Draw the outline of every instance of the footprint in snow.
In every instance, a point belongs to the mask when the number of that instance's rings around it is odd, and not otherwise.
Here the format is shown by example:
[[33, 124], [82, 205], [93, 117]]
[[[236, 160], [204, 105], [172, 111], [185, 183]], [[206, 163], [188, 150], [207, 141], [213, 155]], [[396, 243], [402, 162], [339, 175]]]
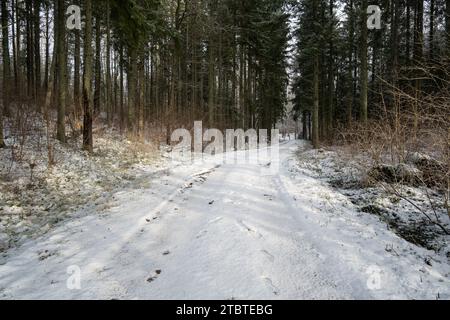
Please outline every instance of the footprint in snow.
[[158, 219], [158, 217], [155, 217], [151, 218], [146, 218], [146, 222], [149, 223]]
[[267, 277], [263, 277], [263, 279], [267, 287], [272, 291], [274, 295], [278, 296], [280, 293], [279, 288], [276, 287], [273, 283], [271, 279]]
[[269, 262], [274, 262], [275, 259], [273, 255], [266, 250], [261, 250], [261, 252], [271, 261]]
[[56, 251], [44, 250], [40, 250], [42, 251], [38, 251], [38, 257], [39, 261], [43, 261], [51, 257], [56, 255], [57, 253]]
[[237, 221], [238, 226], [239, 226], [242, 231], [245, 231], [249, 233], [258, 237], [258, 238], [262, 238], [263, 237], [258, 231], [253, 228], [249, 226], [243, 221]]
[[162, 271], [161, 270], [157, 270], [149, 277], [148, 277], [146, 281], [150, 283], [157, 279], [159, 275], [160, 275]]
[[207, 230], [202, 230], [204, 231], [199, 232], [196, 237], [198, 239], [199, 239], [205, 236], [208, 232]]
[[214, 219], [213, 219], [208, 222], [208, 224], [213, 224], [218, 222], [222, 220], [224, 218], [222, 217], [218, 217]]

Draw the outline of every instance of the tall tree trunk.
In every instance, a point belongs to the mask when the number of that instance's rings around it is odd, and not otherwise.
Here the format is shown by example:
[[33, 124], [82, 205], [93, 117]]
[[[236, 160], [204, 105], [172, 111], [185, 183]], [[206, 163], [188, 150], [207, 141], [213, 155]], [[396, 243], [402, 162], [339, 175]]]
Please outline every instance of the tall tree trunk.
[[18, 85], [18, 59], [16, 41], [16, 34], [15, 36], [16, 28], [15, 29], [16, 21], [16, 17], [15, 13], [16, 9], [15, 1], [13, 0], [12, 0], [11, 7], [11, 18], [12, 24], [11, 28], [12, 34], [12, 41], [11, 41], [13, 49], [13, 56], [12, 54], [13, 60], [13, 71], [15, 88], [15, 92], [17, 93]]
[[392, 73], [393, 73], [392, 77], [395, 85], [397, 79], [398, 67], [398, 50], [399, 32], [398, 34], [399, 26], [399, 9], [400, 3], [399, 5], [399, 0], [392, 0], [393, 10], [391, 33], [391, 44], [392, 56], [391, 60], [392, 66]]
[[406, 40], [405, 38], [406, 44], [406, 62], [408, 66], [410, 64], [411, 54], [411, 8], [410, 1], [408, 0], [406, 2], [406, 14], [405, 21], [406, 27], [405, 25], [406, 33]]
[[[46, 75], [46, 88], [44, 106], [44, 118], [46, 125], [46, 138], [48, 158], [48, 163], [50, 167], [54, 164], [53, 149], [53, 144], [50, 138], [50, 132], [51, 128], [50, 121], [51, 121], [50, 116], [50, 107], [53, 101], [53, 97], [55, 89], [56, 71], [55, 72], [56, 66], [56, 50], [53, 50], [53, 56], [50, 67], [48, 65], [49, 61], [49, 57], [46, 58], [46, 71], [49, 67], [49, 71]], [[46, 45], [48, 48], [49, 44], [47, 40]], [[50, 9], [47, 6], [47, 14]]]
[[16, 1], [15, 5], [16, 21], [16, 50], [17, 58], [16, 56], [17, 66], [17, 78], [15, 79], [16, 87], [16, 92], [19, 96], [21, 93], [21, 74], [22, 76], [21, 67], [21, 17], [20, 13], [21, 7], [21, 1], [17, 0]]
[[365, 125], [367, 124], [368, 116], [368, 75], [367, 42], [368, 40], [367, 33], [367, 0], [362, 0], [362, 5], [360, 9], [361, 10], [360, 15], [361, 36], [360, 43], [360, 58], [361, 62], [360, 71], [360, 121]]
[[418, 128], [418, 108], [419, 102], [421, 98], [422, 82], [421, 78], [422, 74], [421, 70], [421, 66], [423, 58], [423, 12], [424, 14], [423, 0], [416, 0], [415, 13], [414, 36], [414, 62], [416, 66], [415, 79], [415, 100], [413, 104], [413, 122], [414, 132], [416, 135]]
[[429, 32], [429, 60], [433, 63], [435, 58], [434, 55], [434, 44], [435, 24], [435, 0], [430, 0], [430, 13], [429, 17], [430, 21]]
[[3, 111], [8, 110], [9, 106], [10, 94], [10, 81], [11, 83], [10, 74], [10, 61], [9, 44], [8, 19], [7, 0], [1, 0], [1, 19], [2, 33], [3, 71], [3, 105], [0, 109], [0, 148], [2, 148], [6, 145], [4, 143], [3, 130]]
[[212, 41], [212, 37], [210, 37], [208, 48], [209, 57], [208, 58], [208, 120], [208, 124], [211, 128], [214, 126], [215, 112], [215, 82], [214, 53]]
[[[94, 99], [94, 114], [98, 115], [101, 110], [101, 20], [98, 12], [95, 21], [95, 31], [96, 35], [95, 42], [96, 49], [95, 62], [95, 78]], [[97, 12], [99, 9], [97, 7]]]
[[[313, 73], [313, 100], [312, 123], [312, 141], [314, 148], [318, 149], [320, 145], [319, 134], [319, 52], [314, 52]], [[318, 5], [317, 0], [313, 0], [313, 11], [314, 21], [318, 14]], [[314, 33], [317, 34], [317, 32]]]
[[346, 119], [347, 125], [350, 129], [352, 126], [353, 118], [352, 114], [353, 112], [354, 94], [353, 96], [354, 79], [353, 75], [354, 63], [354, 32], [355, 28], [354, 9], [354, 4], [353, 0], [350, 0], [349, 5], [349, 15], [348, 19], [349, 27], [348, 53], [348, 86], [346, 104]]
[[45, 50], [45, 62], [44, 81], [44, 92], [47, 93], [49, 87], [50, 55], [50, 22], [49, 15], [50, 7], [48, 4], [46, 8], [45, 21], [46, 19], [45, 34], [46, 43]]
[[120, 131], [122, 132], [125, 126], [125, 120], [124, 99], [124, 69], [124, 65], [123, 67], [124, 61], [124, 50], [122, 45], [119, 50], [119, 59], [120, 79], [119, 87], [120, 95], [119, 93], [120, 123]]
[[34, 74], [35, 70], [34, 63], [34, 35], [33, 28], [34, 30], [33, 15], [33, 0], [25, 0], [26, 12], [26, 57], [27, 79], [27, 88], [28, 96], [35, 98], [35, 78]]
[[145, 90], [144, 89], [145, 83], [144, 85], [145, 79], [145, 61], [144, 56], [145, 55], [141, 54], [139, 59], [138, 66], [138, 83], [137, 90], [138, 88], [137, 101], [138, 110], [137, 115], [137, 131], [138, 135], [142, 138], [143, 137], [144, 123], [144, 107], [145, 103], [144, 98], [144, 94]]
[[112, 91], [111, 84], [111, 50], [110, 45], [111, 47], [110, 32], [110, 0], [107, 0], [106, 25], [106, 82], [106, 101], [107, 115], [108, 125], [112, 125], [113, 111], [113, 106], [111, 96]]
[[130, 62], [128, 76], [128, 103], [127, 124], [128, 130], [131, 132], [136, 133], [136, 124], [135, 120], [136, 116], [136, 105], [137, 71], [137, 48], [131, 47], [129, 51], [130, 58]]
[[34, 95], [36, 98], [36, 106], [38, 111], [40, 111], [41, 99], [41, 66], [40, 43], [41, 32], [40, 27], [40, 12], [41, 0], [34, 0], [33, 4], [34, 4], [33, 12], [34, 32], [34, 74], [35, 80], [34, 78], [35, 91]]
[[66, 71], [67, 67], [65, 41], [65, 11], [64, 0], [58, 0], [57, 3], [57, 44], [58, 78], [57, 114], [57, 139], [64, 144], [66, 140], [65, 131], [66, 102]]
[[319, 57], [315, 55], [314, 59], [313, 82], [313, 101], [312, 124], [312, 140], [314, 148], [318, 149], [320, 145], [319, 134], [319, 97]]
[[447, 56], [450, 56], [450, 0], [446, 0], [445, 20], [446, 29], [446, 42], [447, 52]]
[[[330, 22], [329, 38], [330, 36], [329, 42], [329, 46], [328, 69], [328, 97], [327, 120], [327, 126], [326, 130], [327, 134], [327, 138], [329, 138], [332, 132], [333, 127], [334, 99], [335, 90], [334, 81], [334, 51], [333, 26]], [[329, 19], [334, 19], [334, 0], [329, 0]]]
[[[81, 57], [81, 34], [80, 30], [75, 29], [74, 32], [75, 39], [74, 48], [74, 70], [73, 89], [74, 105], [73, 110], [75, 119], [74, 119], [78, 129], [80, 129], [77, 124], [79, 123], [82, 110], [81, 108], [80, 87], [80, 79]], [[80, 5], [79, 0], [78, 0], [76, 5]]]
[[93, 52], [92, 51], [92, 0], [85, 0], [85, 27], [84, 50], [84, 61], [83, 84], [83, 108], [84, 112], [83, 129], [83, 149], [91, 154], [93, 151], [93, 136], [92, 132], [93, 120], [93, 109], [91, 89], [92, 69]]

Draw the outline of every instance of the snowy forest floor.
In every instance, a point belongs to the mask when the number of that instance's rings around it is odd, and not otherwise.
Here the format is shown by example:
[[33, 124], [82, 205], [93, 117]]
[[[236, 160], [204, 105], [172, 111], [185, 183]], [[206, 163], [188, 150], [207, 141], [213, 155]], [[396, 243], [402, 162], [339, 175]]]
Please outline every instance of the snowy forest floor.
[[[385, 218], [362, 209], [371, 204], [385, 205], [387, 214], [394, 212], [401, 217], [411, 209], [400, 200], [387, 202], [382, 196], [367, 196], [381, 194], [379, 189], [359, 191], [357, 187], [342, 189], [334, 181], [341, 171], [349, 178], [348, 169], [353, 166], [343, 158], [348, 167], [339, 165], [339, 153], [328, 151], [310, 151], [307, 142], [296, 141], [283, 142], [280, 147], [281, 166], [277, 174], [267, 175], [261, 166], [250, 164], [218, 164], [213, 157], [202, 163], [174, 164], [157, 151], [149, 152], [144, 145], [137, 149], [107, 134], [103, 140], [99, 138], [95, 156], [91, 158], [80, 152], [56, 145], [57, 162], [50, 173], [46, 168], [44, 154], [35, 154], [36, 147], [24, 153], [24, 157], [14, 170], [7, 166], [12, 149], [2, 150], [0, 214], [1, 220], [0, 234], [10, 248], [4, 251], [0, 261], [0, 299], [327, 299], [450, 299], [450, 266], [448, 256], [448, 236], [440, 235], [427, 242], [430, 247], [409, 241]], [[71, 290], [67, 287], [68, 268], [76, 265], [81, 271], [81, 289]], [[32, 179], [29, 163], [34, 164]], [[14, 177], [10, 172], [22, 172]]]

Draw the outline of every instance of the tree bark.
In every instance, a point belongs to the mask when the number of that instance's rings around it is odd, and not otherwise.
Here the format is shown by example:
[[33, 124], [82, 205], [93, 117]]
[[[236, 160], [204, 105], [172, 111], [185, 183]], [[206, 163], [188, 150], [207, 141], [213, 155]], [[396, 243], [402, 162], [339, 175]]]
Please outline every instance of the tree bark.
[[435, 24], [435, 0], [430, 0], [430, 13], [429, 17], [430, 21], [429, 32], [429, 59], [433, 64], [434, 58], [435, 60], [434, 53], [434, 44]]
[[446, 0], [446, 9], [445, 14], [446, 32], [446, 42], [447, 52], [447, 56], [450, 56], [450, 0]]
[[314, 59], [313, 82], [313, 110], [312, 119], [313, 117], [312, 124], [313, 128], [312, 129], [313, 133], [312, 134], [312, 139], [313, 145], [315, 149], [319, 148], [320, 144], [319, 135], [319, 59], [317, 55], [315, 55]]
[[26, 59], [27, 81], [27, 88], [28, 96], [35, 98], [35, 78], [34, 71], [35, 73], [34, 60], [34, 34], [33, 30], [34, 26], [33, 17], [33, 5], [32, 0], [25, 0], [26, 18]]
[[346, 119], [347, 125], [350, 129], [352, 126], [353, 118], [352, 114], [353, 112], [354, 94], [353, 96], [354, 79], [353, 75], [354, 63], [354, 58], [353, 60], [354, 52], [354, 32], [355, 28], [354, 9], [354, 4], [353, 0], [350, 0], [349, 5], [349, 15], [348, 19], [349, 27], [349, 32], [348, 55], [348, 89], [346, 103]]
[[65, 44], [65, 11], [64, 0], [57, 0], [57, 29], [58, 27], [57, 36], [57, 47], [58, 83], [57, 110], [57, 138], [60, 142], [64, 143], [66, 142], [65, 129], [66, 103], [66, 72], [67, 66]]
[[[329, 39], [329, 46], [328, 69], [328, 97], [327, 120], [326, 122], [327, 126], [326, 130], [327, 136], [328, 139], [331, 134], [333, 129], [334, 109], [334, 96], [335, 92], [334, 79], [334, 49], [333, 28], [330, 22]], [[329, 15], [330, 19], [334, 19], [334, 13], [333, 15], [334, 7], [334, 0], [329, 0]]]
[[360, 121], [365, 125], [367, 125], [368, 117], [368, 75], [367, 42], [368, 38], [367, 37], [368, 30], [367, 29], [367, 0], [362, 0], [361, 13], [360, 17], [361, 21], [361, 28], [360, 51], [360, 58], [361, 62], [360, 71]]
[[15, 15], [16, 9], [16, 5], [14, 0], [12, 0], [11, 7], [11, 22], [12, 26], [11, 27], [12, 35], [12, 39], [11, 44], [12, 42], [13, 56], [12, 54], [13, 60], [13, 70], [14, 78], [15, 90], [17, 94], [18, 84], [18, 58], [16, 42], [16, 33], [15, 35], [16, 30], [15, 25], [16, 27], [16, 13]]
[[119, 61], [120, 77], [119, 82], [120, 80], [119, 87], [119, 92], [120, 90], [119, 97], [120, 118], [120, 131], [122, 132], [125, 126], [125, 120], [124, 99], [124, 68], [123, 64], [124, 60], [123, 54], [124, 56], [124, 50], [122, 46], [121, 46], [119, 50]]
[[40, 25], [40, 12], [41, 0], [34, 0], [33, 5], [34, 5], [33, 9], [34, 35], [33, 41], [34, 43], [34, 74], [35, 80], [34, 78], [35, 91], [34, 95], [36, 98], [36, 103], [37, 111], [40, 111], [41, 99], [41, 65], [40, 42], [40, 38], [41, 34]]
[[50, 6], [48, 5], [46, 9], [45, 19], [46, 21], [45, 37], [46, 41], [45, 52], [45, 62], [44, 81], [44, 92], [47, 93], [49, 86], [49, 81], [50, 61], [50, 25], [49, 16]]
[[131, 46], [130, 51], [130, 64], [128, 74], [128, 103], [127, 124], [128, 130], [130, 130], [134, 133], [136, 133], [136, 125], [135, 121], [136, 115], [136, 99], [137, 77], [137, 49]]
[[214, 117], [215, 109], [215, 82], [214, 53], [212, 41], [211, 36], [209, 40], [208, 51], [209, 56], [208, 59], [208, 120], [208, 124], [211, 128], [214, 126], [214, 122], [215, 116]]
[[[81, 57], [81, 30], [74, 30], [75, 37], [74, 52], [74, 80], [73, 85], [74, 85], [73, 89], [74, 99], [74, 108], [75, 122], [78, 123], [80, 115], [82, 111], [81, 107], [80, 88], [80, 79]], [[80, 3], [78, 0], [77, 2], [78, 6]]]
[[[319, 52], [314, 52], [313, 68], [313, 84], [312, 82], [313, 90], [313, 98], [312, 121], [312, 142], [315, 149], [319, 148], [320, 144], [319, 127], [319, 102], [320, 104], [319, 97]], [[313, 18], [315, 21], [318, 16], [318, 5], [317, 0], [313, 0]], [[315, 25], [314, 28], [315, 34], [317, 34], [317, 28]], [[319, 50], [318, 45], [315, 49], [318, 51]]]
[[106, 33], [107, 31], [106, 38], [106, 101], [107, 117], [108, 125], [112, 124], [113, 115], [113, 111], [111, 95], [112, 88], [111, 87], [111, 52], [110, 45], [111, 47], [110, 34], [110, 0], [105, 0], [107, 1], [106, 24]]
[[20, 85], [22, 73], [21, 68], [21, 18], [20, 14], [21, 6], [21, 2], [17, 0], [16, 1], [15, 5], [16, 21], [16, 51], [17, 57], [16, 55], [17, 67], [17, 78], [15, 79], [16, 85], [16, 92], [19, 96], [20, 95], [22, 91]]
[[416, 0], [415, 13], [414, 36], [414, 63], [416, 67], [415, 78], [415, 100], [413, 104], [413, 120], [414, 134], [416, 134], [418, 129], [419, 122], [418, 115], [418, 108], [419, 102], [421, 98], [422, 82], [421, 78], [422, 74], [420, 70], [423, 58], [423, 12], [424, 14], [423, 0]]
[[83, 149], [91, 154], [93, 151], [93, 137], [92, 133], [93, 119], [93, 107], [91, 94], [92, 62], [93, 57], [92, 46], [92, 0], [85, 0], [85, 28], [84, 51], [84, 62], [83, 85], [83, 108], [84, 112], [83, 129]]
[[[96, 49], [95, 62], [95, 79], [94, 84], [95, 82], [94, 95], [94, 114], [98, 115], [101, 110], [101, 30], [100, 23], [101, 25], [101, 20], [98, 13], [97, 13], [95, 21], [95, 35], [96, 33], [95, 42]], [[99, 9], [95, 10], [98, 11]]]
[[0, 148], [3, 148], [5, 146], [3, 134], [3, 111], [9, 109], [10, 96], [10, 66], [9, 43], [8, 20], [7, 0], [3, 0], [1, 3], [1, 15], [2, 37], [3, 66], [3, 105], [0, 109]]

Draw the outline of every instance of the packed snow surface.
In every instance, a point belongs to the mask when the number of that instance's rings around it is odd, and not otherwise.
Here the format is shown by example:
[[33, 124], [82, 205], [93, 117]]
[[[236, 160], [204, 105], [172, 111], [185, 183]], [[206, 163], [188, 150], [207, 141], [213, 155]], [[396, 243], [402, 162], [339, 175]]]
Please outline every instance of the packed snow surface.
[[21, 247], [9, 250], [0, 268], [0, 298], [9, 299], [309, 299], [450, 299], [450, 267], [446, 258], [407, 242], [396, 235], [374, 216], [359, 212], [345, 196], [318, 179], [304, 174], [298, 166], [296, 154], [304, 142], [292, 141], [280, 145], [280, 170], [272, 175], [260, 164], [219, 164], [213, 159], [200, 163], [171, 165], [171, 169], [149, 176], [150, 181], [140, 189], [125, 188], [115, 194], [105, 211], [92, 213], [67, 221], [40, 238], [28, 241]]

